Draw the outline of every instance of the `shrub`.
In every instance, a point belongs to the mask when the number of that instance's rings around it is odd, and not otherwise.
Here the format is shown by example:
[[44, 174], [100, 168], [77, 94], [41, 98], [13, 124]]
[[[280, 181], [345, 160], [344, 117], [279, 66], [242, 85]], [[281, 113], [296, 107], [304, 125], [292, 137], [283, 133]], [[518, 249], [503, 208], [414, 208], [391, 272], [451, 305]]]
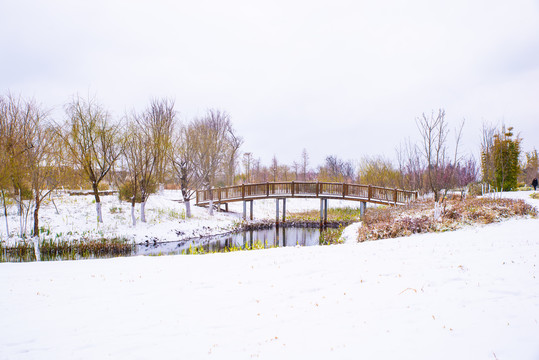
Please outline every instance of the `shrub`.
[[[119, 196], [120, 200], [124, 201], [128, 201], [130, 202], [133, 196], [133, 187], [134, 189], [133, 182], [129, 180], [120, 185], [119, 190]], [[137, 188], [137, 192], [135, 198], [135, 202], [139, 204], [142, 200], [142, 194], [140, 188]], [[156, 192], [157, 188], [157, 184], [152, 184], [147, 193], [152, 193]]]

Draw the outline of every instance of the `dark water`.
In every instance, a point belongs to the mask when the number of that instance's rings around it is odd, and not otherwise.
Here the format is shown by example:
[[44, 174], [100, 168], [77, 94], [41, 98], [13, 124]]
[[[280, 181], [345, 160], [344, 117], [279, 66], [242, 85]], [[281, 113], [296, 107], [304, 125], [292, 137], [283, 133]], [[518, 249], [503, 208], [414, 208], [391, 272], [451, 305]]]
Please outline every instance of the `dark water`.
[[320, 230], [316, 228], [274, 228], [268, 229], [254, 230], [231, 234], [222, 235], [184, 241], [167, 243], [160, 243], [153, 245], [138, 245], [136, 251], [136, 255], [166, 255], [190, 253], [200, 250], [205, 253], [216, 252], [221, 252], [229, 250], [250, 249], [292, 246], [310, 246], [319, 245]]
[[[126, 244], [125, 248], [113, 248], [109, 250], [101, 248], [95, 251], [86, 249], [82, 251], [78, 249], [60, 250], [48, 253], [43, 251], [38, 255], [41, 261], [77, 260], [86, 259], [97, 259], [124, 256], [149, 255], [157, 256], [164, 255], [209, 253], [230, 251], [292, 246], [314, 246], [320, 244], [320, 230], [316, 228], [274, 228], [269, 229], [253, 230], [236, 233], [191, 239], [177, 242], [138, 244], [139, 245]], [[13, 252], [3, 247], [0, 252], [0, 262], [21, 262], [36, 261], [36, 254], [33, 246], [28, 246]]]

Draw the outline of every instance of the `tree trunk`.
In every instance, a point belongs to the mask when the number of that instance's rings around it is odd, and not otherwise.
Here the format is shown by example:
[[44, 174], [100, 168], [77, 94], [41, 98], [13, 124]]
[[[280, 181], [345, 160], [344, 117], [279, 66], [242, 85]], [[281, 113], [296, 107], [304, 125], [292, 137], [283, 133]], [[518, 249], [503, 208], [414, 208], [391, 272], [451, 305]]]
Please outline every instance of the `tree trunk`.
[[212, 216], [214, 215], [213, 210], [213, 191], [211, 187], [208, 188], [209, 192], [209, 199], [210, 197], [209, 206], [209, 215]]
[[132, 199], [131, 203], [132, 205], [131, 210], [131, 214], [133, 227], [137, 226], [136, 225], [135, 208], [135, 196], [133, 196]]
[[190, 201], [187, 190], [186, 191], [187, 188], [183, 181], [181, 181], [181, 191], [184, 203], [186, 210], [186, 216], [187, 218], [191, 218], [191, 212]]
[[97, 219], [99, 223], [103, 223], [103, 220], [101, 206], [100, 198], [98, 189], [98, 185], [97, 183], [93, 183], [92, 185], [93, 191], [95, 198], [96, 203]]
[[23, 208], [21, 192], [20, 188], [18, 189], [19, 195], [19, 206], [20, 224], [20, 236], [22, 239], [25, 231], [23, 223]]
[[141, 212], [141, 222], [146, 223], [145, 213], [146, 199], [145, 199], [141, 202], [140, 206]]
[[4, 212], [6, 227], [6, 232], [8, 238], [9, 236], [9, 228], [8, 217], [6, 200], [5, 191], [1, 189], [1, 193], [3, 202]]
[[39, 209], [40, 205], [39, 198], [36, 196], [35, 202], [36, 201], [34, 212], [34, 217], [33, 236], [35, 237], [39, 237]]
[[34, 250], [35, 255], [36, 259], [36, 261], [40, 261], [40, 257], [39, 242], [39, 237], [35, 237], [31, 240], [33, 240]]
[[96, 207], [97, 217], [98, 223], [103, 223], [102, 212], [102, 207], [100, 202], [96, 202]]
[[186, 211], [186, 216], [187, 218], [191, 218], [192, 214], [191, 216], [191, 211], [190, 200], [184, 200], [185, 207]]

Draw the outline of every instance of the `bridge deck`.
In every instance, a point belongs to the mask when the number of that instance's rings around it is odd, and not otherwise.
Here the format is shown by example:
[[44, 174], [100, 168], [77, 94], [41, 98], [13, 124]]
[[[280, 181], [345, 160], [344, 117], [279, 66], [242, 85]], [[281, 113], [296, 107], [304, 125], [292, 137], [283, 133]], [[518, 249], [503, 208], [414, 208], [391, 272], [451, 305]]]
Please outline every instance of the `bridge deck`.
[[196, 205], [201, 206], [209, 205], [211, 199], [216, 203], [226, 203], [238, 201], [263, 199], [268, 198], [314, 198], [335, 199], [357, 201], [391, 205], [404, 205], [413, 200], [417, 199], [417, 192], [367, 185], [340, 183], [318, 182], [301, 182], [294, 181], [290, 182], [273, 182], [250, 184], [245, 184], [208, 190], [197, 190], [196, 195]]

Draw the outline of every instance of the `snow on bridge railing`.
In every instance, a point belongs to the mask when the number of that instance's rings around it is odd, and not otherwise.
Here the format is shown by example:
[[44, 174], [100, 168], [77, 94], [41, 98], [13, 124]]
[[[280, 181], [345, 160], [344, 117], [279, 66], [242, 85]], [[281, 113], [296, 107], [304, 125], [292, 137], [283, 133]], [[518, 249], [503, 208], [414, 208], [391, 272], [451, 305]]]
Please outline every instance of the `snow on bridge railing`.
[[417, 192], [398, 189], [366, 185], [341, 183], [292, 181], [290, 182], [272, 182], [249, 184], [244, 184], [232, 186], [202, 190], [197, 190], [196, 195], [196, 205], [208, 205], [211, 199], [216, 203], [225, 203], [237, 201], [258, 199], [263, 198], [287, 198], [291, 197], [306, 198], [325, 198], [340, 199], [371, 202], [384, 204], [403, 205], [411, 201], [416, 200], [418, 196]]

